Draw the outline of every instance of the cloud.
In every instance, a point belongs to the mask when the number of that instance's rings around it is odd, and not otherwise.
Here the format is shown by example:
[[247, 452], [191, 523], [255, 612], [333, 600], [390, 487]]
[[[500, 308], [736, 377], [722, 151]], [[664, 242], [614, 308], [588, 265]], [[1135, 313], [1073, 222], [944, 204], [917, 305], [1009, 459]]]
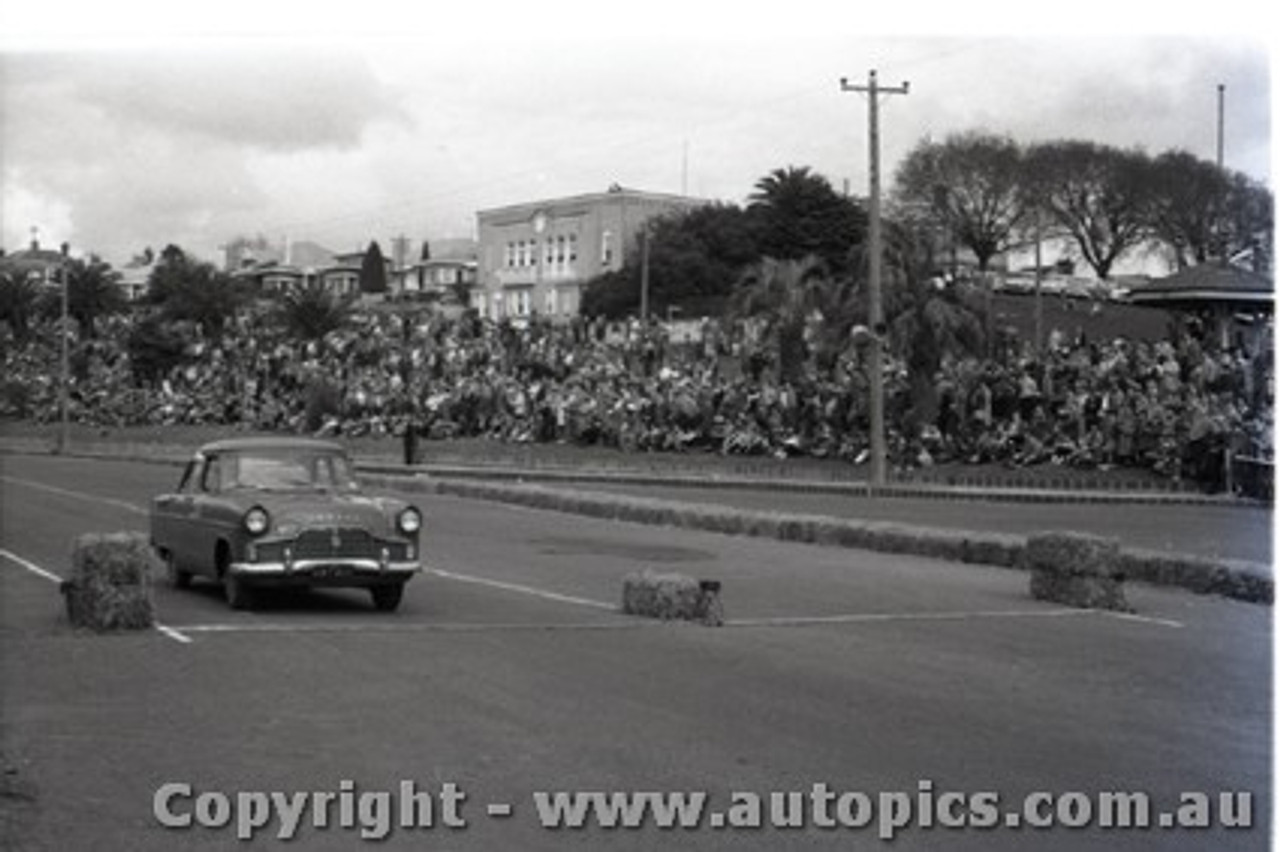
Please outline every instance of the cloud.
[[[18, 245], [30, 224], [40, 224], [51, 240], [67, 239], [115, 255], [128, 255], [147, 243], [199, 244], [207, 252], [227, 235], [210, 231], [210, 225], [248, 221], [269, 202], [253, 169], [256, 159], [324, 151], [355, 155], [371, 129], [382, 122], [405, 127], [412, 122], [362, 58], [340, 52], [240, 50], [229, 53], [105, 53], [11, 54], [0, 58], [3, 113], [4, 244]], [[58, 228], [48, 221], [48, 209], [69, 210], [70, 233], [52, 234]]]
[[303, 150], [322, 147], [352, 148], [358, 145], [366, 128], [378, 120], [408, 121], [407, 115], [396, 106], [365, 60], [355, 54], [338, 51], [242, 49], [232, 51], [60, 54], [11, 58], [17, 73], [10, 75], [13, 82], [39, 80], [58, 87], [83, 108], [106, 120], [146, 132], [166, 133], [273, 151]]
[[1020, 142], [1075, 137], [1157, 153], [1175, 146], [1213, 157], [1216, 83], [1227, 87], [1227, 165], [1268, 181], [1270, 156], [1268, 56], [1265, 47], [1235, 38], [874, 38], [831, 31], [740, 34], [685, 28], [685, 36], [650, 32], [565, 37], [557, 28], [479, 39], [476, 27], [434, 31], [431, 39], [371, 40], [316, 46], [248, 42], [213, 49], [188, 39], [182, 53], [131, 48], [90, 53], [0, 54], [0, 137], [5, 195], [5, 245], [26, 242], [28, 225], [70, 221], [74, 233], [48, 237], [91, 246], [112, 258], [171, 241], [204, 253], [242, 232], [352, 246], [404, 231], [415, 238], [469, 234], [478, 209], [535, 198], [602, 190], [614, 181], [645, 189], [679, 191], [687, 143], [689, 193], [740, 202], [760, 176], [787, 164], [805, 165], [860, 194], [867, 187], [866, 97], [840, 91], [841, 76], [861, 84], [872, 67], [886, 86], [910, 80], [910, 95], [882, 100], [881, 145], [886, 186], [896, 163], [922, 138], [978, 128], [1011, 135]]

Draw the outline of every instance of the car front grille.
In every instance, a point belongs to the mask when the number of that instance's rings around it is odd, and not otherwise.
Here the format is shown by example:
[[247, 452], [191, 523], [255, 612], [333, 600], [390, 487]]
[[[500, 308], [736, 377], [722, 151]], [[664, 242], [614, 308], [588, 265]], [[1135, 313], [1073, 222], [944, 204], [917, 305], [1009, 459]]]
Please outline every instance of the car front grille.
[[381, 549], [380, 544], [368, 531], [357, 528], [309, 529], [298, 535], [293, 545], [293, 558], [298, 559], [357, 558], [379, 558]]

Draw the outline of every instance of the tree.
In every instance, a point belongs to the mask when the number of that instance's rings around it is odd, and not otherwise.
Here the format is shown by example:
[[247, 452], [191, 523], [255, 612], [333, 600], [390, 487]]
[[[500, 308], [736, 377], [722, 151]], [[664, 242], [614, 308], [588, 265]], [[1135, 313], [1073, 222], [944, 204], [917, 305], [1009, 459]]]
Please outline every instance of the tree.
[[376, 294], [386, 293], [388, 288], [386, 265], [383, 254], [377, 242], [373, 240], [363, 256], [359, 279], [359, 284], [361, 293]]
[[976, 132], [951, 135], [941, 144], [924, 139], [907, 155], [897, 171], [895, 193], [899, 202], [925, 210], [959, 243], [974, 253], [980, 271], [987, 271], [990, 259], [1012, 247], [1027, 213], [1022, 182], [1022, 152], [1011, 138]]
[[[692, 312], [714, 313], [707, 308], [724, 303], [745, 266], [760, 259], [750, 221], [743, 209], [733, 205], [711, 204], [658, 217], [649, 222], [650, 276], [650, 303], [658, 315], [673, 306]], [[641, 252], [638, 247], [628, 253], [625, 268], [599, 276], [587, 285], [582, 302], [582, 313], [592, 316], [620, 317], [636, 313], [640, 302]]]
[[[851, 278], [833, 278], [824, 263], [814, 255], [798, 260], [766, 257], [742, 273], [730, 303], [732, 313], [737, 316], [764, 318], [766, 335], [773, 340], [780, 379], [794, 383], [801, 381], [805, 361], [817, 354], [806, 341], [806, 327], [815, 327], [814, 349], [826, 346], [833, 340], [837, 349], [842, 348], [853, 323], [859, 291]], [[829, 366], [833, 358], [823, 358]]]
[[136, 381], [146, 384], [154, 384], [164, 377], [175, 367], [183, 363], [186, 357], [186, 340], [183, 334], [170, 322], [157, 314], [144, 318], [133, 327], [126, 341], [131, 371]]
[[807, 167], [791, 166], [774, 170], [756, 182], [748, 207], [756, 232], [756, 245], [762, 256], [798, 260], [812, 255], [822, 259], [835, 274], [849, 269], [851, 250], [864, 240], [867, 226], [866, 214], [857, 204], [836, 192], [826, 178], [813, 172]]
[[1151, 160], [1142, 152], [1122, 150], [1085, 141], [1059, 141], [1035, 145], [1027, 153], [1027, 190], [1031, 204], [1037, 205], [1071, 236], [1084, 259], [1101, 279], [1106, 280], [1115, 261], [1128, 250], [1148, 240], [1152, 193]]
[[1251, 268], [1260, 273], [1273, 271], [1275, 223], [1273, 195], [1268, 188], [1243, 174], [1237, 172], [1229, 175], [1224, 214], [1225, 256], [1229, 259], [1246, 252], [1251, 255]]
[[939, 288], [931, 283], [932, 273], [927, 234], [907, 223], [891, 222], [887, 228], [885, 269], [887, 274], [885, 314], [888, 320], [890, 350], [903, 359], [907, 366], [909, 405], [903, 416], [906, 435], [912, 438], [918, 436], [921, 427], [936, 420], [938, 408], [938, 389], [936, 377], [945, 357], [976, 354], [983, 349], [984, 338], [981, 321], [957, 287]]
[[348, 302], [319, 287], [310, 287], [292, 291], [285, 295], [279, 306], [277, 317], [287, 334], [296, 339], [304, 341], [319, 341], [327, 335], [344, 327], [348, 319], [350, 306]]
[[5, 271], [0, 273], [0, 321], [8, 324], [15, 338], [21, 342], [28, 337], [31, 323], [37, 313], [40, 296], [37, 286], [23, 275]]
[[1152, 197], [1150, 227], [1152, 236], [1172, 249], [1177, 268], [1230, 258], [1244, 252], [1252, 253], [1256, 272], [1269, 269], [1274, 222], [1271, 192], [1242, 173], [1224, 170], [1185, 151], [1169, 151], [1155, 159], [1152, 166]]
[[198, 261], [190, 257], [177, 246], [169, 245], [163, 251], [148, 280], [147, 302], [158, 306], [167, 320], [195, 322], [207, 336], [216, 337], [221, 334], [227, 321], [246, 305], [250, 297], [247, 289], [209, 263]]
[[1177, 268], [1207, 262], [1214, 252], [1228, 186], [1225, 174], [1214, 165], [1184, 151], [1169, 151], [1157, 158], [1152, 165], [1152, 197], [1150, 225], [1152, 235], [1172, 250]]
[[[64, 262], [62, 269], [55, 273], [59, 286], [63, 283], [62, 276], [66, 275], [68, 315], [76, 321], [82, 335], [91, 338], [96, 336], [98, 318], [122, 312], [127, 308], [127, 302], [118, 284], [119, 274], [108, 264], [96, 256], [91, 255], [88, 259], [69, 258]], [[60, 286], [49, 289], [42, 297], [41, 312], [50, 317], [58, 317], [61, 313], [61, 297]]]

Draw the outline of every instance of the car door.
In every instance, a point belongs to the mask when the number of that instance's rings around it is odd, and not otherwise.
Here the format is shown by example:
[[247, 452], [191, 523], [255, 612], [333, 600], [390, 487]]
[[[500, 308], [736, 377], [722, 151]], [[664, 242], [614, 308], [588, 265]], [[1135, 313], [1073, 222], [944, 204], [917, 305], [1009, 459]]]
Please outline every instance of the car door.
[[215, 453], [205, 457], [194, 477], [185, 520], [188, 531], [184, 538], [184, 546], [189, 554], [189, 563], [197, 570], [210, 576], [217, 575], [214, 560], [219, 529], [214, 505], [221, 491], [222, 466], [220, 456]]
[[157, 547], [172, 554], [175, 560], [185, 568], [191, 565], [193, 554], [188, 545], [192, 507], [192, 491], [203, 463], [203, 457], [198, 457], [187, 464], [176, 490], [170, 493], [159, 495], [153, 503], [152, 536]]

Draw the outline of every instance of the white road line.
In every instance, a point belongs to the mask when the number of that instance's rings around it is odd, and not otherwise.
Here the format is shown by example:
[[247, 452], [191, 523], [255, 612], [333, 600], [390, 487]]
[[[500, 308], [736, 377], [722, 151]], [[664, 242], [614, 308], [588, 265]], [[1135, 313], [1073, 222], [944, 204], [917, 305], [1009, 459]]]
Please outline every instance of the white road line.
[[788, 616], [736, 619], [725, 619], [725, 627], [777, 627], [836, 624], [872, 623], [906, 621], [960, 621], [1007, 618], [1044, 618], [1105, 615], [1160, 626], [1180, 628], [1185, 625], [1175, 621], [1102, 610], [1070, 608], [1042, 610], [1003, 610], [987, 611], [872, 613], [842, 614], [823, 616]]
[[1137, 622], [1179, 629], [1185, 627], [1184, 623], [1175, 620], [1144, 616], [1133, 613], [1128, 613], [1106, 610], [1092, 610], [1098, 614], [1122, 620]]
[[58, 575], [39, 566], [5, 549], [0, 549], [0, 555], [19, 565], [34, 574], [56, 584], [60, 584], [63, 578]]
[[190, 644], [193, 642], [192, 638], [186, 635], [178, 629], [173, 627], [156, 622], [155, 626], [158, 631], [172, 639], [183, 644]]
[[111, 505], [137, 514], [148, 515], [150, 510], [134, 503], [109, 497], [70, 490], [22, 478], [7, 476], [0, 476], [0, 481], [10, 482], [18, 485], [90, 502]]
[[[58, 584], [62, 584], [63, 578], [56, 574], [6, 549], [0, 549], [0, 557], [4, 557], [30, 572], [48, 581]], [[190, 644], [193, 640], [175, 628], [156, 622], [154, 626], [156, 630], [167, 637], [184, 644]]]
[[548, 600], [612, 611], [616, 611], [620, 608], [615, 604], [553, 592], [528, 586], [500, 581], [472, 575], [462, 574], [441, 569], [424, 567], [422, 572], [444, 578], [528, 595]]
[[632, 630], [663, 625], [657, 620], [621, 619], [616, 621], [594, 622], [418, 622], [344, 623], [340, 622], [320, 623], [311, 622], [299, 623], [276, 622], [214, 623], [178, 625], [177, 629], [190, 634], [277, 633], [423, 633], [430, 632], [459, 633], [504, 631], [511, 632]]

